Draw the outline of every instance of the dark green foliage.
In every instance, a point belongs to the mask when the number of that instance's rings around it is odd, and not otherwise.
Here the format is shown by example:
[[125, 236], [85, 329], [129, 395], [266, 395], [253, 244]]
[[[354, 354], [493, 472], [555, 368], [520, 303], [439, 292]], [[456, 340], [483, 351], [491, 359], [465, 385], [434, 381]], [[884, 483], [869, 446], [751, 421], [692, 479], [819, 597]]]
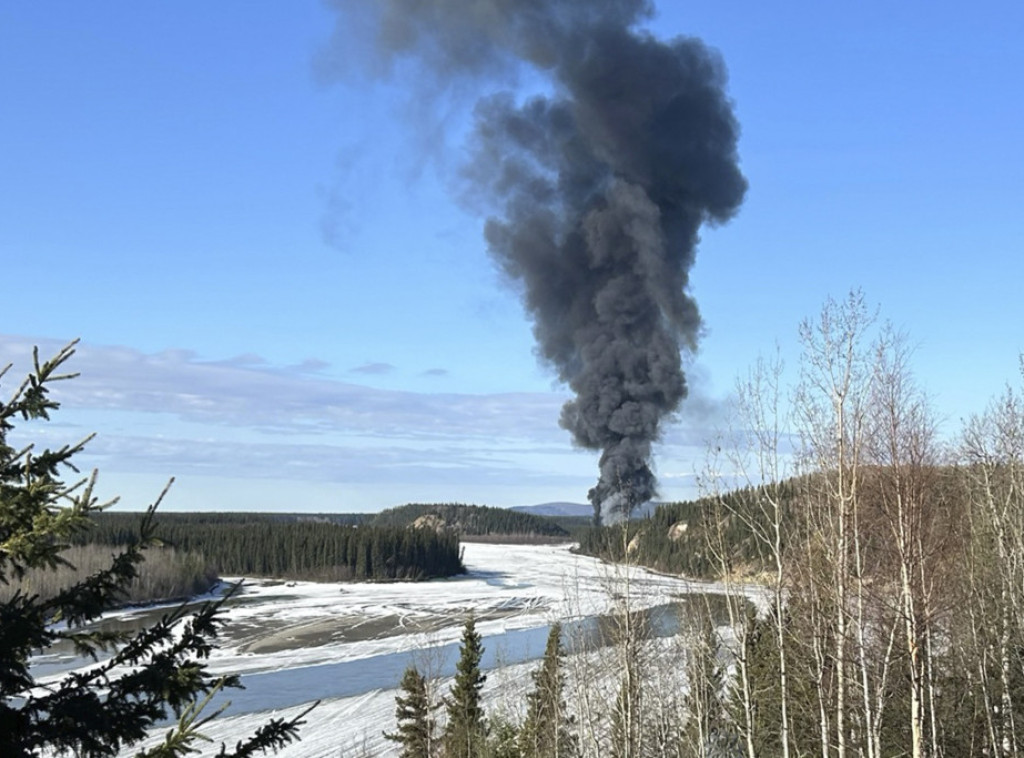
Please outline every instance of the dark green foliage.
[[397, 732], [383, 734], [386, 738], [397, 743], [402, 747], [400, 758], [430, 758], [434, 739], [435, 722], [431, 714], [435, 707], [430, 702], [425, 679], [413, 665], [406, 670], [400, 685], [403, 694], [396, 696], [396, 716], [398, 724]]
[[436, 516], [443, 521], [446, 527], [456, 530], [465, 537], [508, 536], [543, 537], [568, 539], [570, 534], [551, 518], [495, 507], [447, 503], [449, 504], [410, 504], [383, 511], [368, 522], [375, 526], [407, 526], [424, 516]]
[[[783, 638], [787, 663], [789, 738], [790, 755], [801, 755], [820, 747], [820, 733], [817, 686], [820, 682], [824, 692], [831, 696], [834, 683], [834, 673], [830, 664], [823, 667], [814, 654], [812, 636], [817, 633], [819, 645], [835, 644], [831, 628], [812, 629], [806, 625], [808, 614], [800, 599], [796, 599], [783, 615]], [[781, 749], [782, 702], [780, 680], [780, 664], [775, 616], [771, 609], [759, 617], [750, 609], [745, 620], [743, 653], [748, 671], [751, 702], [754, 710], [752, 742], [761, 755], [780, 755]], [[743, 710], [741, 683], [735, 677], [729, 687], [729, 713], [736, 727], [743, 726]], [[855, 702], [849, 705], [849, 714], [861, 716]], [[885, 707], [894, 716], [894, 703]]]
[[[202, 723], [195, 700], [222, 687], [238, 685], [234, 678], [213, 678], [205, 665], [218, 630], [221, 603], [207, 603], [191, 615], [180, 609], [165, 615], [158, 623], [131, 636], [120, 633], [90, 631], [87, 625], [120, 601], [126, 588], [138, 574], [146, 548], [154, 544], [153, 506], [140, 518], [138, 531], [106, 568], [46, 599], [17, 590], [0, 607], [0, 754], [5, 758], [70, 753], [83, 757], [112, 756], [138, 742], [155, 723], [173, 716], [179, 725], [169, 731], [163, 744], [145, 754], [167, 758], [188, 753]], [[6, 403], [0, 403], [0, 583], [18, 581], [30, 571], [57, 567], [67, 562], [61, 557], [71, 538], [87, 529], [91, 517], [103, 507], [92, 494], [95, 475], [67, 485], [60, 477], [65, 470], [76, 471], [71, 460], [89, 440], [54, 450], [14, 449], [8, 442], [16, 418], [29, 422], [44, 420], [59, 406], [48, 395], [51, 383], [74, 377], [56, 373], [74, 352], [72, 344], [41, 365], [36, 354], [32, 372]], [[70, 641], [79, 654], [98, 658], [104, 650], [112, 656], [90, 669], [68, 674], [56, 683], [38, 688], [29, 658], [61, 641]], [[259, 733], [222, 755], [239, 756], [284, 745], [294, 739], [302, 717], [268, 723]]]
[[[746, 662], [753, 715], [752, 740], [757, 755], [781, 755], [780, 725], [781, 721], [781, 697], [779, 687], [779, 658], [773, 623], [768, 617], [759, 617], [754, 610], [750, 609], [747, 616], [744, 637], [743, 655]], [[740, 726], [744, 724], [743, 710], [744, 706], [741, 682], [737, 676], [730, 687], [730, 703], [733, 721]]]
[[[746, 488], [726, 494], [718, 501], [711, 499], [661, 504], [649, 518], [628, 523], [589, 529], [579, 536], [579, 549], [581, 553], [615, 561], [624, 560], [623, 549], [638, 534], [629, 558], [633, 561], [658, 571], [701, 578], [714, 578], [721, 574], [722, 561], [708, 546], [717, 543], [717, 533], [709, 531], [714, 519], [723, 516], [722, 539], [728, 552], [725, 559], [732, 568], [755, 574], [764, 569], [767, 557], [750, 524], [764, 522], [766, 511], [759, 506], [758, 499], [761, 495], [758, 489]], [[798, 482], [794, 480], [777, 486], [786, 506], [783, 513], [784, 533], [790, 533], [792, 510], [798, 490]], [[622, 534], [624, 528], [630, 531], [624, 542]]]
[[725, 701], [725, 676], [720, 658], [720, 644], [709, 615], [703, 613], [695, 623], [697, 627], [686, 661], [686, 672], [687, 690], [684, 700], [686, 719], [682, 735], [682, 756], [705, 756], [734, 742], [734, 734], [726, 715]]
[[593, 522], [593, 518], [586, 516], [549, 516], [546, 517], [566, 531], [572, 540], [578, 541], [583, 534], [591, 529]]
[[487, 745], [487, 727], [481, 701], [481, 690], [487, 677], [479, 669], [483, 652], [482, 639], [476, 629], [474, 616], [470, 614], [464, 627], [460, 649], [460, 658], [456, 667], [456, 675], [450, 694], [445, 700], [447, 720], [444, 732], [445, 758], [483, 758]]
[[550, 630], [543, 659], [540, 668], [532, 674], [533, 690], [527, 695], [527, 714], [519, 736], [519, 744], [522, 755], [531, 758], [569, 758], [578, 754], [576, 739], [571, 731], [574, 721], [568, 712], [563, 696], [565, 681], [563, 669], [564, 651], [561, 644], [561, 624], [555, 623]]
[[[257, 755], [265, 755], [268, 750], [276, 751], [280, 747], [299, 739], [298, 728], [306, 723], [305, 718], [321, 701], [316, 701], [297, 716], [290, 719], [276, 717], [257, 728], [253, 735], [246, 739], [238, 741], [232, 749], [222, 743], [216, 758], [250, 758]], [[171, 754], [161, 752], [158, 748], [156, 751], [147, 751], [141, 758], [170, 758]]]
[[[277, 514], [180, 513], [161, 518], [160, 535], [163, 543], [185, 552], [199, 554], [222, 576], [262, 576], [327, 581], [418, 580], [455, 575], [463, 572], [458, 535], [452, 532], [389, 526], [350, 526], [309, 518], [296, 519]], [[140, 514], [103, 514], [87, 537], [92, 541], [115, 545], [122, 544], [137, 526]]]
[[499, 717], [491, 720], [490, 727], [490, 735], [487, 742], [486, 758], [532, 758], [532, 754], [521, 751], [519, 745], [519, 732], [514, 723], [505, 718]]

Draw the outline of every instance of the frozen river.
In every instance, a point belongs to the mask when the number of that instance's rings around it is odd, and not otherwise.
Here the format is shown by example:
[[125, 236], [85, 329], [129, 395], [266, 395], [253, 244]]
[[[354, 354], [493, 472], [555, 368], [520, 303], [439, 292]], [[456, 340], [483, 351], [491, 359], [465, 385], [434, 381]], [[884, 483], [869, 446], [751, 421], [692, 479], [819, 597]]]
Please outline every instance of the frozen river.
[[[649, 609], [656, 633], [672, 634], [687, 603], [719, 594], [722, 588], [633, 569], [629, 571], [570, 553], [569, 547], [471, 544], [465, 544], [466, 576], [421, 583], [369, 584], [328, 584], [248, 580], [227, 606], [222, 640], [210, 660], [213, 672], [240, 674], [246, 690], [228, 692], [229, 709], [203, 731], [215, 741], [235, 742], [273, 714], [286, 716], [315, 700], [322, 701], [301, 731], [302, 741], [278, 753], [286, 758], [397, 754], [380, 732], [393, 727], [395, 687], [410, 662], [435, 677], [452, 675], [464, 619], [472, 610], [487, 651], [482, 665], [491, 671], [487, 685], [492, 697], [503, 687], [523, 684], [531, 662], [542, 655], [549, 624], [558, 619], [598, 641], [601, 618], [610, 612], [616, 596], [628, 591], [632, 607]], [[141, 609], [114, 614], [110, 622], [128, 625], [148, 623], [159, 610]], [[39, 662], [54, 674], [73, 665], [68, 659]]]

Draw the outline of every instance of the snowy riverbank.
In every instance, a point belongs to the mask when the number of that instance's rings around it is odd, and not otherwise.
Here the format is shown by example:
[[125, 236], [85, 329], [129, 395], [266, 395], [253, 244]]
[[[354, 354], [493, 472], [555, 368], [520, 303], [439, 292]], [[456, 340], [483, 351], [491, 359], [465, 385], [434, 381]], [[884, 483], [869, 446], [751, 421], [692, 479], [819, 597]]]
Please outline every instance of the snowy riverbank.
[[[203, 730], [213, 741], [210, 752], [223, 741], [233, 744], [272, 715], [289, 716], [316, 699], [323, 700], [301, 731], [302, 740], [279, 754], [285, 758], [306, 758], [394, 754], [393, 746], [382, 738], [381, 731], [393, 728], [395, 686], [410, 661], [443, 677], [454, 662], [465, 615], [475, 612], [488, 652], [488, 697], [493, 701], [527, 685], [533, 660], [541, 655], [547, 626], [556, 619], [566, 621], [602, 615], [611, 609], [615, 596], [628, 591], [633, 608], [651, 608], [701, 595], [722, 593], [723, 587], [604, 564], [595, 559], [570, 553], [569, 545], [549, 546], [470, 544], [465, 545], [465, 562], [469, 573], [463, 577], [419, 583], [373, 584], [330, 584], [249, 580], [227, 606], [223, 636], [210, 661], [214, 672], [241, 674], [246, 690], [227, 693], [232, 707]], [[114, 613], [120, 623], [145, 622], [145, 610]]]

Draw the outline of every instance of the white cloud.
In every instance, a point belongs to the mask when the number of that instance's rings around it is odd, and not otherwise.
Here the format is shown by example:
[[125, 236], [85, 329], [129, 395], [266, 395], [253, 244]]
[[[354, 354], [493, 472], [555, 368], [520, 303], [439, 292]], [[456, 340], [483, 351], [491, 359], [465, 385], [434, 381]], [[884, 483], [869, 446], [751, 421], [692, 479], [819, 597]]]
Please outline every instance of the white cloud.
[[392, 373], [397, 369], [394, 365], [384, 362], [370, 362], [354, 368], [350, 369], [350, 373], [355, 373], [367, 375], [383, 375]]
[[[275, 367], [259, 356], [249, 355], [222, 361], [205, 361], [186, 349], [149, 354], [126, 347], [83, 344], [65, 367], [81, 376], [54, 386], [53, 395], [64, 406], [51, 423], [33, 425], [30, 437], [45, 445], [60, 445], [93, 429], [99, 433], [80, 463], [99, 468], [108, 479], [111, 472], [186, 477], [222, 477], [263, 481], [285, 480], [353, 485], [389, 485], [408, 491], [420, 483], [449, 488], [457, 499], [458, 493], [527, 485], [568, 489], [584, 496], [595, 470], [590, 454], [575, 452], [556, 421], [564, 397], [554, 394], [513, 393], [485, 395], [423, 393], [375, 389], [311, 373], [307, 366]], [[61, 345], [54, 341], [0, 335], [0, 359], [10, 358], [16, 364], [4, 385], [9, 390], [30, 365], [32, 342], [39, 343], [41, 359], [53, 354]]]
[[[81, 344], [67, 367], [81, 374], [76, 380], [55, 386], [53, 395], [69, 408], [170, 414], [191, 423], [236, 426], [277, 433], [344, 433], [405, 439], [522, 439], [540, 442], [566, 439], [565, 433], [557, 427], [558, 413], [564, 397], [554, 393], [508, 393], [483, 395], [424, 393], [377, 389], [310, 374], [306, 366], [275, 368], [258, 356], [248, 355], [224, 361], [201, 361], [192, 351], [172, 350], [149, 354], [130, 348]], [[26, 338], [0, 335], [0, 356], [8, 356], [17, 364], [14, 373], [27, 367], [32, 345]], [[53, 340], [39, 341], [41, 358], [53, 353], [61, 346]]]
[[[80, 463], [99, 468], [108, 479], [111, 473], [205, 479], [218, 477], [267, 483], [289, 481], [313, 484], [413, 492], [421, 485], [425, 491], [450, 493], [450, 500], [487, 501], [487, 492], [545, 492], [541, 499], [583, 501], [597, 474], [595, 453], [578, 451], [556, 421], [566, 395], [558, 393], [463, 394], [382, 390], [333, 378], [323, 372], [327, 365], [313, 359], [296, 366], [279, 367], [252, 353], [213, 362], [184, 349], [149, 353], [126, 347], [82, 344], [66, 367], [81, 376], [55, 386], [53, 394], [64, 406], [49, 424], [33, 426], [31, 434], [43, 444], [62, 444], [94, 430], [99, 433]], [[669, 427], [660, 449], [665, 458], [664, 490], [672, 489], [686, 471], [695, 445], [708, 437], [701, 423], [714, 414], [702, 400], [695, 424], [684, 410], [682, 423]], [[32, 344], [39, 344], [42, 359], [59, 350], [60, 342], [0, 335], [0, 361], [11, 360], [16, 364], [4, 383], [7, 392], [30, 365]], [[519, 502], [532, 502], [526, 494]]]

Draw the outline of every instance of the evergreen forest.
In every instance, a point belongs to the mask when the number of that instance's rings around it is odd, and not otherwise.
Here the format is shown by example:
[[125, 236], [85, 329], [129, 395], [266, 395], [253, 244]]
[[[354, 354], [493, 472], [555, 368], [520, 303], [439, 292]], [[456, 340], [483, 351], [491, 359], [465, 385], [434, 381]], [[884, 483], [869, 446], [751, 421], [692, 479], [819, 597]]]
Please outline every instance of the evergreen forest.
[[367, 523], [373, 526], [409, 526], [421, 519], [436, 519], [435, 523], [440, 526], [458, 531], [463, 538], [478, 541], [490, 540], [504, 542], [564, 542], [570, 540], [570, 533], [553, 518], [496, 507], [450, 503], [437, 504], [409, 504], [385, 510], [371, 518]]
[[[456, 575], [462, 572], [458, 534], [450, 530], [367, 525], [349, 526], [319, 519], [290, 517], [275, 514], [228, 513], [167, 513], [160, 516], [156, 532], [163, 544], [183, 553], [197, 555], [218, 575], [270, 577], [322, 581], [370, 581], [419, 580]], [[95, 516], [93, 529], [77, 536], [78, 541], [115, 546], [129, 544], [137, 535], [143, 514], [107, 512]]]

